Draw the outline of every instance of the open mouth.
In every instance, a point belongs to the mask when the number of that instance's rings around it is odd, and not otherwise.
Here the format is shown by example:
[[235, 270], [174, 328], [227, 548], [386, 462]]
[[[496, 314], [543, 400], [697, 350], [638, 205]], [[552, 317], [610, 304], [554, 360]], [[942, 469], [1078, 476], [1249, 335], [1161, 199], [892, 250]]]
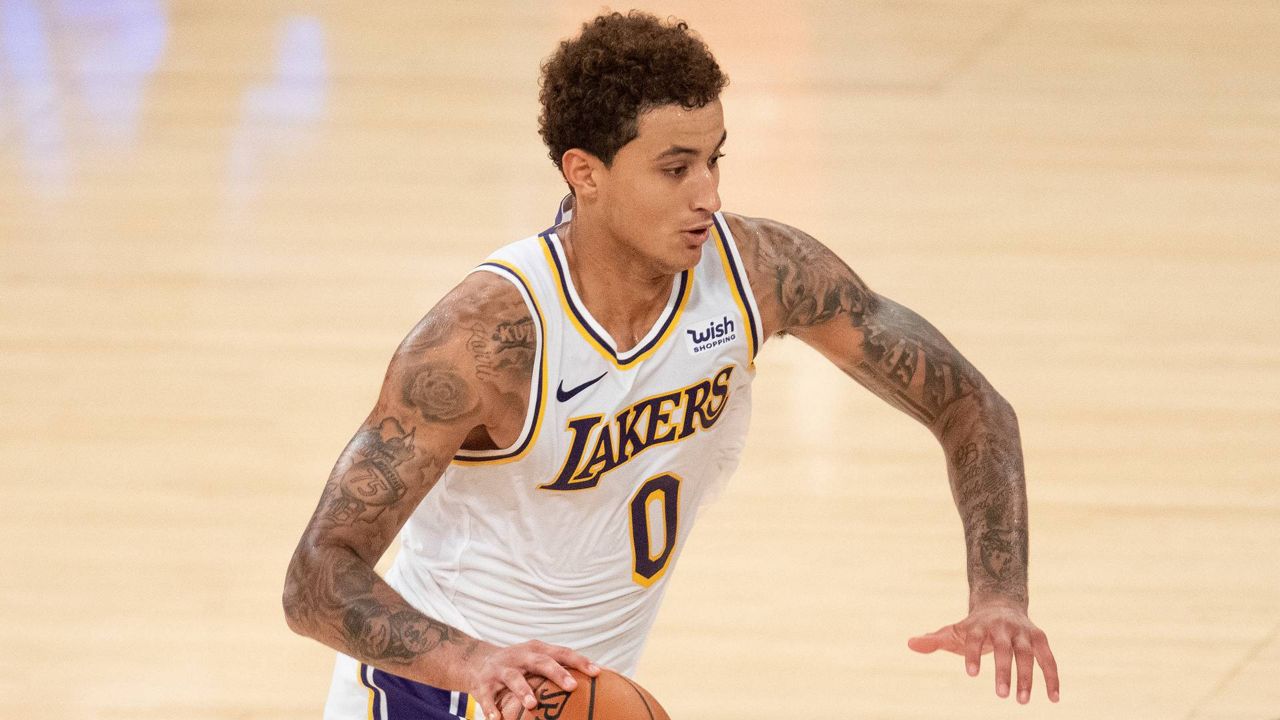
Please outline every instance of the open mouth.
[[700, 228], [690, 229], [682, 231], [682, 235], [692, 244], [702, 244], [708, 239], [709, 235], [710, 226]]

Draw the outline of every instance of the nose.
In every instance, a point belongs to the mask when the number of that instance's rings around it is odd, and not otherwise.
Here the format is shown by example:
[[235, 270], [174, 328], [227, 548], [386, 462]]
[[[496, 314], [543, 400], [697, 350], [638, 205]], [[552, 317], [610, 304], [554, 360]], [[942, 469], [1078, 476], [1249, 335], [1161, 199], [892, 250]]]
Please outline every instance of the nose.
[[696, 212], [710, 214], [720, 211], [721, 201], [718, 192], [719, 174], [715, 168], [704, 168], [700, 174], [694, 192], [692, 207]]

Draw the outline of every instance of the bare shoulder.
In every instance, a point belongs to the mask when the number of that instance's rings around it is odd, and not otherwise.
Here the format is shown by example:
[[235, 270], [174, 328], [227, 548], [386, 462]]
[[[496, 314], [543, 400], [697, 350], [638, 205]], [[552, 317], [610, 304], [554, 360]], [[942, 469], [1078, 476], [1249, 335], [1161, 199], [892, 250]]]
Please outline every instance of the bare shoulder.
[[724, 213], [739, 248], [761, 313], [766, 337], [779, 333], [802, 332], [806, 328], [822, 324], [842, 313], [860, 317], [876, 299], [864, 282], [831, 250], [804, 231], [774, 220]]
[[412, 409], [419, 420], [430, 423], [472, 422], [474, 426], [487, 426], [496, 443], [506, 428], [523, 420], [537, 348], [536, 326], [521, 293], [508, 281], [489, 272], [476, 272], [469, 275], [422, 318], [401, 343], [390, 365], [380, 404], [396, 404]]

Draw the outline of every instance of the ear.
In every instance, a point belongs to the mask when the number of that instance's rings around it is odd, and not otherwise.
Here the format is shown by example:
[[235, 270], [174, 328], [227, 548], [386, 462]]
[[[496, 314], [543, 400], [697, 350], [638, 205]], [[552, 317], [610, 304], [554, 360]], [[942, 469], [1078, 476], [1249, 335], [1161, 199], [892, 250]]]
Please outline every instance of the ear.
[[598, 184], [605, 169], [603, 163], [592, 154], [580, 149], [575, 148], [566, 151], [562, 157], [561, 166], [565, 179], [573, 189], [575, 197], [582, 198], [594, 198], [599, 190]]

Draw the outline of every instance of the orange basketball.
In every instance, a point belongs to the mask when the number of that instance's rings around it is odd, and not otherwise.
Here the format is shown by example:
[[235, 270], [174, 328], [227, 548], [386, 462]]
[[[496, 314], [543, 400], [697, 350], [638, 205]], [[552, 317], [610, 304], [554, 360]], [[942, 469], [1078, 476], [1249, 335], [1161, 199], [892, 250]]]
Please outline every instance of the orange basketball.
[[522, 712], [519, 720], [670, 720], [669, 716], [659, 703], [644, 688], [613, 671], [603, 669], [594, 679], [571, 668], [570, 672], [579, 683], [573, 692], [565, 691], [554, 683], [543, 679], [541, 684], [532, 683], [539, 707]]

